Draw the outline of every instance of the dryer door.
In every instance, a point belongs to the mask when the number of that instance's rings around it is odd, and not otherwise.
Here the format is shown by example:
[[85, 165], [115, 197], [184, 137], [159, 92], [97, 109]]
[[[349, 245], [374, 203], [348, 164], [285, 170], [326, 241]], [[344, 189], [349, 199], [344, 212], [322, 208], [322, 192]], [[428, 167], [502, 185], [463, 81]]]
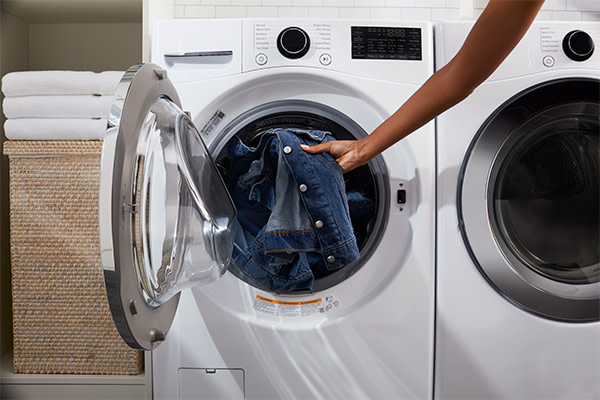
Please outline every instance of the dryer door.
[[197, 130], [187, 115], [181, 110], [178, 96], [165, 71], [153, 64], [133, 66], [124, 74], [115, 95], [103, 148], [100, 183], [99, 208], [101, 259], [109, 302], [114, 321], [123, 339], [133, 348], [151, 350], [164, 340], [175, 315], [180, 291], [186, 287], [213, 282], [224, 274], [231, 259], [234, 233], [235, 208], [227, 190]]
[[461, 171], [458, 204], [460, 228], [473, 260], [490, 283], [513, 304], [543, 317], [562, 321], [577, 322], [598, 321], [600, 317], [600, 257], [599, 208], [600, 122], [599, 105], [600, 81], [594, 79], [574, 78], [546, 82], [523, 92], [508, 101], [495, 112], [482, 127], [471, 145]]

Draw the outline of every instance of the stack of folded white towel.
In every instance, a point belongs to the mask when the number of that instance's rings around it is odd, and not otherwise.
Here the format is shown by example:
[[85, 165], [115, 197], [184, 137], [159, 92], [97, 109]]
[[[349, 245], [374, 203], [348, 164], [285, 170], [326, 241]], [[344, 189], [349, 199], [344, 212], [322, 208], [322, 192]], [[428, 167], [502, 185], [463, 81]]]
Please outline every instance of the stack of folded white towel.
[[90, 140], [103, 139], [114, 93], [123, 73], [119, 71], [108, 71], [97, 73], [86, 71], [25, 71], [8, 73], [2, 79], [2, 91], [5, 96], [3, 103], [3, 111], [7, 119], [4, 126], [5, 137], [14, 140]]

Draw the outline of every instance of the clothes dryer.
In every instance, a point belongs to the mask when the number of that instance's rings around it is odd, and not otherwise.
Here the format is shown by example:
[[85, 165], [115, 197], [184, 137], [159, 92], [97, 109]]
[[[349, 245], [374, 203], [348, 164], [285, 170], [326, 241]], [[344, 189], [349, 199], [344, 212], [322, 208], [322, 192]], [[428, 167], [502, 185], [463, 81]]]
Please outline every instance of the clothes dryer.
[[[153, 27], [152, 63], [128, 70], [118, 88], [103, 149], [100, 209], [102, 261], [113, 317], [125, 341], [135, 348], [152, 350], [153, 396], [158, 399], [324, 399], [431, 398], [433, 380], [435, 159], [434, 125], [430, 123], [365, 166], [343, 176], [349, 205], [352, 192], [365, 202], [351, 217], [359, 251], [358, 258], [338, 268], [315, 271], [311, 287], [273, 288], [253, 279], [235, 257], [246, 237], [239, 232], [241, 207], [227, 182], [239, 164], [230, 151], [232, 141], [254, 149], [268, 133], [281, 128], [331, 133], [337, 140], [365, 137], [403, 103], [433, 72], [433, 31], [430, 23], [390, 21], [221, 19], [160, 21]], [[302, 199], [325, 180], [317, 178], [308, 183], [296, 181], [291, 191]], [[310, 210], [312, 231], [330, 229], [327, 223], [311, 214], [320, 210]], [[296, 145], [280, 147], [282, 158], [303, 151]], [[323, 265], [336, 262], [338, 255], [322, 252]], [[320, 189], [339, 192], [337, 186]]]
[[[596, 47], [600, 41], [600, 24], [579, 22], [540, 22], [534, 23], [524, 38], [495, 73], [465, 101], [441, 115], [437, 120], [438, 170], [437, 280], [435, 398], [444, 399], [559, 399], [590, 399], [600, 397], [600, 355], [599, 139], [600, 53]], [[444, 65], [457, 53], [472, 25], [468, 23], [441, 23], [436, 29], [438, 68]]]

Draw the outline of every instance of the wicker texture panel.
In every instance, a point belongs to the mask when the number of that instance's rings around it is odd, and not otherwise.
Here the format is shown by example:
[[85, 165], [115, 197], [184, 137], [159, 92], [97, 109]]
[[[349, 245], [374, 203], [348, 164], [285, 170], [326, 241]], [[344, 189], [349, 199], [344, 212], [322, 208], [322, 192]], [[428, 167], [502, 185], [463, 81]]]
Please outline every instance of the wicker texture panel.
[[121, 339], [114, 325], [106, 298], [100, 262], [98, 234], [98, 194], [101, 148], [101, 141], [6, 141], [4, 151], [10, 159], [10, 203], [14, 354], [14, 371], [19, 373], [104, 374], [139, 374], [143, 364], [143, 353], [129, 348]]

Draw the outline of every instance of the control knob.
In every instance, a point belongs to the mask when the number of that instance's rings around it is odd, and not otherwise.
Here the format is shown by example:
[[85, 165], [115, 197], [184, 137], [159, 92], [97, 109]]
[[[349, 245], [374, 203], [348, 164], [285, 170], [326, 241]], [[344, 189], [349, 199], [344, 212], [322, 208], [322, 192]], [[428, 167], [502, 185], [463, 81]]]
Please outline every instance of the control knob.
[[289, 27], [280, 32], [277, 39], [277, 46], [280, 53], [284, 56], [291, 59], [297, 59], [303, 57], [308, 51], [310, 47], [310, 40], [308, 34], [300, 28], [296, 27]]
[[579, 30], [573, 30], [564, 37], [562, 45], [565, 53], [569, 58], [575, 61], [584, 61], [590, 58], [594, 51], [594, 43], [590, 35], [583, 31]]

